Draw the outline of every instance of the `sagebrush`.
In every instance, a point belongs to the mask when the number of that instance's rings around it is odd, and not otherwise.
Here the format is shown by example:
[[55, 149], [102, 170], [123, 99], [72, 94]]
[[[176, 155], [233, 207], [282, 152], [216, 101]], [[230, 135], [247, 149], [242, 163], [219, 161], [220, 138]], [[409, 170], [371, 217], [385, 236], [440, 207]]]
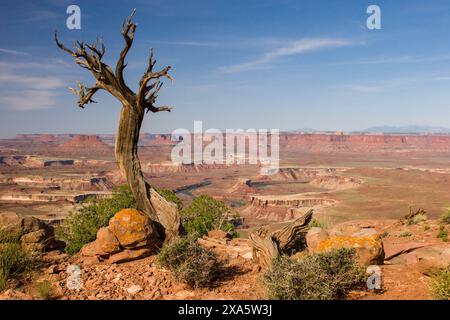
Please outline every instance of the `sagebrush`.
[[437, 237], [438, 238], [445, 242], [448, 242], [448, 231], [446, 229], [445, 225], [440, 225], [439, 231]]
[[44, 280], [44, 281], [37, 282], [35, 285], [35, 287], [39, 295], [42, 300], [48, 300], [52, 299], [53, 295], [53, 290], [51, 284], [48, 280]]
[[341, 299], [345, 298], [350, 291], [364, 286], [366, 278], [365, 270], [356, 263], [356, 251], [353, 249], [342, 248], [319, 254], [310, 254], [298, 260], [292, 259], [285, 255], [274, 259], [271, 270], [264, 274], [264, 282], [268, 289], [269, 298], [280, 300], [326, 300]]
[[433, 298], [439, 300], [450, 300], [450, 266], [445, 269], [441, 270], [432, 276], [431, 281], [431, 291], [433, 295]]
[[20, 236], [0, 230], [0, 292], [6, 288], [8, 280], [12, 278], [22, 278], [27, 277], [32, 270], [36, 267], [36, 256], [32, 253], [23, 248], [20, 242]]
[[443, 214], [441, 218], [442, 222], [442, 223], [446, 224], [450, 224], [450, 209], [446, 209], [448, 210]]
[[174, 276], [177, 280], [185, 283], [193, 288], [204, 287], [210, 286], [219, 276], [223, 267], [223, 262], [219, 260], [215, 253], [209, 249], [201, 247], [194, 236], [182, 237], [164, 246], [158, 256], [158, 261], [160, 265], [171, 270]]

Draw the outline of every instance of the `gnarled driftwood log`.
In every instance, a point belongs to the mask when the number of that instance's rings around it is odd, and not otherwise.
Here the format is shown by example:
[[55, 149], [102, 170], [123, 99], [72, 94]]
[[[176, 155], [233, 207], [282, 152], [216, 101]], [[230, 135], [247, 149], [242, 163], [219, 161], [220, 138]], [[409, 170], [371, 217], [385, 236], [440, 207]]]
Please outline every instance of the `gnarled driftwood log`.
[[253, 257], [259, 263], [264, 266], [269, 266], [272, 260], [281, 254], [291, 254], [295, 249], [296, 243], [299, 239], [299, 237], [304, 237], [308, 229], [308, 225], [312, 218], [313, 214], [313, 210], [311, 209], [302, 216], [279, 230], [271, 232], [265, 226], [250, 234], [250, 238], [253, 246]]

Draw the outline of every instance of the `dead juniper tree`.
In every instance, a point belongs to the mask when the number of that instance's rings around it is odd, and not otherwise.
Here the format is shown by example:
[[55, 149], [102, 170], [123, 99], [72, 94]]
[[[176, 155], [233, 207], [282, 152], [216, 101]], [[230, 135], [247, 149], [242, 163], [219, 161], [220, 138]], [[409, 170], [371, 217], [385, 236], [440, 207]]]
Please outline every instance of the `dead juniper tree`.
[[298, 241], [304, 239], [309, 228], [309, 224], [313, 216], [313, 210], [311, 209], [300, 217], [286, 225], [282, 229], [274, 231], [270, 231], [268, 227], [263, 226], [250, 234], [250, 238], [253, 248], [253, 259], [263, 266], [270, 267], [272, 260], [282, 254], [290, 255], [299, 249], [305, 249], [298, 247]]
[[156, 61], [153, 57], [153, 50], [150, 48], [150, 55], [147, 69], [140, 80], [138, 92], [133, 92], [125, 83], [123, 72], [126, 66], [125, 59], [133, 43], [136, 26], [132, 21], [135, 11], [122, 23], [122, 35], [125, 41], [125, 45], [121, 52], [114, 70], [102, 61], [105, 51], [103, 40], [98, 40], [93, 45], [77, 41], [72, 50], [67, 48], [59, 40], [55, 31], [55, 40], [58, 47], [70, 54], [78, 65], [90, 71], [96, 81], [92, 87], [86, 87], [81, 83], [77, 82], [78, 89], [70, 88], [79, 97], [78, 104], [81, 109], [87, 104], [96, 102], [91, 98], [100, 90], [104, 90], [108, 92], [121, 102], [122, 106], [115, 145], [115, 156], [122, 174], [126, 179], [139, 206], [152, 219], [155, 233], [161, 240], [167, 241], [179, 235], [180, 227], [180, 217], [175, 205], [166, 201], [145, 181], [138, 156], [138, 143], [141, 127], [145, 114], [150, 111], [154, 113], [164, 111], [171, 111], [171, 107], [165, 106], [156, 106], [155, 103], [163, 83], [162, 78], [172, 79], [169, 73], [170, 65], [158, 71], [154, 70]]

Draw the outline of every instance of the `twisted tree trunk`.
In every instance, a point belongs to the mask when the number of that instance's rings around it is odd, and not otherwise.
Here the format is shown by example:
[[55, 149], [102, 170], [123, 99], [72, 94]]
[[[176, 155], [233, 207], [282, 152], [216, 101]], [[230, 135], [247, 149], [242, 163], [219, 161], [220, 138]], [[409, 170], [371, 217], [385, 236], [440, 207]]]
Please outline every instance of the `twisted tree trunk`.
[[304, 237], [307, 232], [309, 223], [311, 221], [313, 214], [313, 210], [311, 209], [304, 214], [304, 215], [290, 223], [280, 230], [270, 232], [266, 227], [262, 227], [249, 235], [253, 246], [253, 254], [254, 260], [261, 264], [262, 266], [266, 267], [270, 266], [272, 260], [281, 254], [290, 254], [297, 249], [296, 244], [300, 237]]
[[140, 81], [138, 93], [134, 93], [125, 83], [123, 76], [123, 71], [126, 66], [125, 59], [128, 52], [132, 45], [136, 26], [131, 20], [135, 11], [129, 16], [122, 25], [122, 35], [125, 41], [125, 46], [122, 50], [114, 72], [111, 67], [105, 64], [102, 60], [105, 50], [103, 43], [98, 48], [98, 42], [89, 45], [78, 41], [73, 51], [69, 49], [59, 42], [55, 32], [55, 40], [59, 48], [67, 52], [75, 58], [76, 63], [91, 72], [96, 81], [94, 87], [86, 88], [82, 83], [77, 83], [79, 89], [70, 89], [79, 96], [78, 104], [82, 109], [86, 104], [96, 102], [91, 99], [98, 90], [106, 90], [121, 102], [122, 106], [116, 140], [115, 149], [115, 154], [121, 173], [125, 177], [138, 205], [152, 220], [155, 233], [164, 241], [169, 241], [173, 238], [178, 236], [180, 231], [180, 219], [176, 205], [167, 201], [156, 192], [144, 179], [138, 155], [138, 144], [141, 126], [146, 112], [153, 112], [170, 111], [171, 107], [164, 106], [156, 107], [155, 102], [162, 85], [160, 78], [164, 77], [172, 79], [168, 73], [170, 66], [158, 71], [154, 71], [155, 62], [152, 50], [150, 50], [149, 66]]

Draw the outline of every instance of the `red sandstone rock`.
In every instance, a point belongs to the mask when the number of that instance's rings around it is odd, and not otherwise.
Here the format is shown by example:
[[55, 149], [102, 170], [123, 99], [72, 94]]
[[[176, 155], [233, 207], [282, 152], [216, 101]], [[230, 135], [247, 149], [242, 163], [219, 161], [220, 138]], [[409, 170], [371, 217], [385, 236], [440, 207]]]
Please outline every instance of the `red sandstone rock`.
[[109, 228], [118, 240], [121, 246], [125, 248], [133, 248], [150, 245], [154, 244], [156, 237], [153, 233], [153, 229], [149, 217], [144, 213], [134, 209], [125, 209], [115, 214], [115, 216], [109, 220]]
[[63, 152], [68, 151], [72, 152], [76, 151], [81, 152], [85, 150], [94, 150], [101, 153], [108, 152], [111, 148], [101, 140], [99, 136], [95, 135], [76, 135], [70, 140], [63, 144], [59, 146], [59, 151]]
[[104, 227], [104, 228], [99, 229], [97, 233], [96, 245], [97, 245], [99, 251], [105, 254], [113, 254], [119, 252], [121, 249], [120, 244], [118, 240], [108, 227]]
[[232, 239], [232, 235], [228, 232], [226, 232], [222, 230], [212, 230], [208, 232], [208, 237], [210, 238], [224, 240], [228, 239], [228, 240]]

